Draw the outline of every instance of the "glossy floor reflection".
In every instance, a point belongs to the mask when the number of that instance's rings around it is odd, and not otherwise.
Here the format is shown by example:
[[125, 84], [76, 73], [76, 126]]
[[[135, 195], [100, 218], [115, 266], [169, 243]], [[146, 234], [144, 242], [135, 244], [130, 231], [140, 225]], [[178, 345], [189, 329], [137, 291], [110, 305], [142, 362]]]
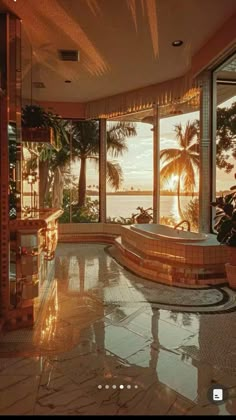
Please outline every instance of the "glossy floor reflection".
[[[0, 340], [0, 414], [114, 414], [236, 414], [236, 312], [204, 313], [194, 312], [182, 312], [188, 300], [198, 306], [215, 304], [221, 310], [221, 290], [209, 289], [197, 295], [195, 290], [175, 289], [145, 281], [128, 272], [117, 264], [105, 251], [103, 245], [65, 244], [58, 246], [55, 264], [55, 274], [41, 307], [35, 328], [7, 333]], [[215, 384], [220, 384], [228, 390], [228, 399], [222, 405], [214, 405], [207, 397], [208, 389]], [[173, 300], [180, 305], [178, 311], [172, 311], [165, 299]], [[236, 300], [233, 291], [230, 298]], [[181, 302], [181, 290], [183, 290], [183, 297]]]

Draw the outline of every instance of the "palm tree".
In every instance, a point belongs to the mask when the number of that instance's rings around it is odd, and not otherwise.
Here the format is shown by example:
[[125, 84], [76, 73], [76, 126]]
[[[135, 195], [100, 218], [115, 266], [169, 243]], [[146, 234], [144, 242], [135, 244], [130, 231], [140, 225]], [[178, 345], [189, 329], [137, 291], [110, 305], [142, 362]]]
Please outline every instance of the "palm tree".
[[[99, 161], [99, 122], [96, 120], [88, 121], [77, 121], [67, 126], [67, 130], [71, 131], [72, 145], [68, 144], [68, 140], [62, 137], [62, 145], [61, 149], [57, 151], [44, 146], [40, 156], [40, 197], [41, 207], [43, 207], [51, 186], [55, 187], [54, 183], [55, 179], [54, 175], [57, 168], [60, 168], [61, 174], [65, 179], [71, 159], [74, 162], [80, 160], [80, 172], [78, 186], [78, 207], [84, 207], [86, 200], [86, 164], [88, 160], [93, 161], [98, 167]], [[113, 158], [120, 156], [127, 150], [126, 139], [128, 137], [136, 135], [136, 131], [135, 124], [121, 122], [111, 124], [107, 131], [107, 150]], [[118, 162], [107, 160], [107, 179], [109, 183], [113, 188], [118, 189], [122, 181], [122, 170]], [[93, 187], [96, 187], [94, 183]]]
[[[80, 170], [78, 186], [78, 207], [84, 207], [86, 200], [86, 165], [88, 160], [94, 162], [98, 167], [99, 161], [99, 122], [95, 120], [88, 121], [78, 121], [73, 124], [72, 145], [72, 158], [75, 162], [78, 158], [80, 161]], [[107, 132], [107, 152], [110, 153], [111, 157], [115, 158], [122, 155], [127, 149], [126, 140], [127, 137], [136, 135], [136, 131], [135, 124], [123, 122], [119, 122], [111, 125]], [[114, 189], [118, 189], [122, 181], [122, 170], [119, 164], [114, 161], [107, 160], [107, 179], [109, 183]]]
[[163, 166], [160, 173], [161, 179], [166, 181], [171, 179], [174, 174], [178, 176], [177, 186], [178, 206], [179, 215], [183, 218], [180, 201], [180, 196], [181, 190], [193, 193], [196, 185], [196, 178], [199, 168], [199, 122], [197, 121], [192, 122], [188, 121], [185, 128], [180, 124], [175, 125], [176, 138], [180, 148], [163, 149], [160, 153], [161, 162]]

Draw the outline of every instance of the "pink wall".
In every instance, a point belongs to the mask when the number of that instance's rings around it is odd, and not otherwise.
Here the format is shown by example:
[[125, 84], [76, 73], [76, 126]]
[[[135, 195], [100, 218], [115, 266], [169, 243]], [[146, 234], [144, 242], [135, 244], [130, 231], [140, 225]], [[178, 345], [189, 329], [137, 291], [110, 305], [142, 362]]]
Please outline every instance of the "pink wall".
[[200, 73], [203, 69], [208, 67], [213, 62], [225, 51], [236, 43], [236, 14], [234, 14], [208, 41], [192, 58], [192, 73], [193, 77]]
[[85, 105], [84, 103], [64, 102], [57, 102], [41, 101], [37, 101], [39, 105], [40, 105], [47, 110], [51, 111], [55, 113], [64, 118], [85, 118]]

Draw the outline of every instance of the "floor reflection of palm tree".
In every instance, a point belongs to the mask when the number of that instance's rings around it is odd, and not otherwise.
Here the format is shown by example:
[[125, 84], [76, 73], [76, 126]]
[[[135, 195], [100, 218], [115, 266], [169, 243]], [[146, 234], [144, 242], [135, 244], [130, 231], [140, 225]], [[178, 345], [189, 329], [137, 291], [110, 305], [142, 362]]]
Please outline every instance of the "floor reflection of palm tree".
[[[221, 339], [221, 335], [216, 332], [216, 321], [214, 315], [210, 315], [207, 320], [204, 316], [200, 316], [199, 321], [199, 331], [198, 335], [199, 341], [199, 345], [197, 351], [197, 357], [195, 360], [194, 353], [192, 360], [198, 371], [198, 391], [197, 389], [198, 398], [197, 403], [203, 406], [202, 401], [210, 403], [208, 394], [209, 390], [213, 388], [214, 383], [217, 383], [215, 375], [220, 367], [225, 364], [225, 345], [224, 340]], [[215, 415], [219, 414], [219, 406], [212, 403], [209, 409], [210, 409], [209, 414], [213, 414]], [[216, 365], [218, 369], [214, 369]]]
[[157, 368], [158, 358], [160, 350], [159, 334], [158, 333], [159, 326], [160, 312], [154, 308], [152, 308], [151, 329], [152, 336], [153, 340], [151, 345], [149, 366], [152, 371], [153, 369], [153, 375], [156, 376], [157, 381], [158, 379], [158, 375]]
[[80, 290], [80, 294], [83, 295], [85, 291], [85, 258], [83, 257], [77, 257], [78, 264], [79, 270], [79, 278]]
[[70, 257], [68, 256], [57, 256], [55, 260], [55, 276], [58, 281], [58, 286], [60, 291], [65, 290], [63, 291], [67, 291], [68, 287], [69, 277], [70, 261]]
[[104, 353], [105, 351], [105, 327], [104, 318], [102, 318], [102, 319], [94, 323], [94, 331], [96, 347], [98, 353]]

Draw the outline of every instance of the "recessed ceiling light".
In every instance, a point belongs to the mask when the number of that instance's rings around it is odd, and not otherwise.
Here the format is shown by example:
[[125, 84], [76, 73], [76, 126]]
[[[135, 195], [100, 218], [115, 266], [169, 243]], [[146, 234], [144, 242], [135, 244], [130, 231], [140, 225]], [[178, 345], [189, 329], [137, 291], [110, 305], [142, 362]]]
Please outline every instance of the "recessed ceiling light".
[[176, 40], [172, 42], [172, 46], [177, 47], [181, 46], [183, 43], [183, 41], [181, 40]]
[[34, 87], [40, 89], [41, 88], [45, 88], [45, 84], [44, 83], [39, 81], [36, 81], [32, 83]]
[[65, 83], [71, 83], [71, 80], [65, 80]]

